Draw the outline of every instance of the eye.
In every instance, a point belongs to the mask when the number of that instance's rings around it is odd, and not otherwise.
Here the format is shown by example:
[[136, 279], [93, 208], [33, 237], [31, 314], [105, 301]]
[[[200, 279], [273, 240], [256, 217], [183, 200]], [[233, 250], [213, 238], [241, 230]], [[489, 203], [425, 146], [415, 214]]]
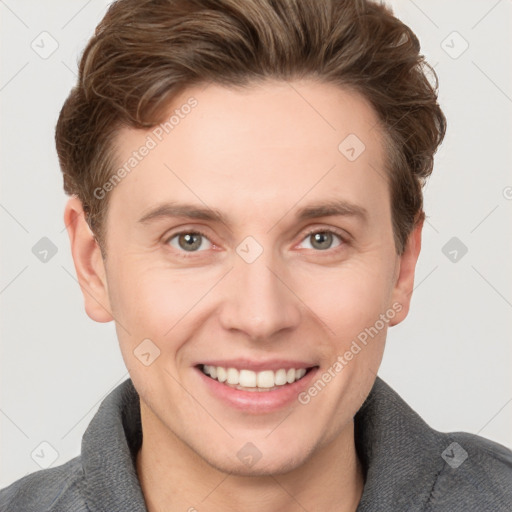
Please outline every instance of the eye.
[[[177, 233], [168, 238], [165, 243], [170, 245], [179, 251], [192, 252], [200, 252], [200, 249], [204, 250], [212, 247], [211, 243], [206, 236], [202, 233], [194, 231], [182, 231], [184, 232]], [[205, 241], [208, 241], [205, 248]]]
[[[200, 252], [214, 247], [206, 235], [198, 231], [183, 231], [174, 234], [167, 238], [165, 243], [170, 245], [179, 252], [185, 252], [189, 253]], [[335, 230], [331, 229], [319, 229], [308, 232], [302, 243], [306, 242], [310, 244], [304, 248], [309, 249], [314, 249], [318, 251], [324, 251], [345, 245], [347, 242], [343, 235]], [[337, 245], [333, 245], [337, 238]]]
[[335, 247], [341, 246], [345, 241], [341, 234], [333, 230], [327, 229], [322, 230], [318, 230], [310, 231], [306, 236], [304, 240], [310, 242], [310, 247], [305, 247], [310, 249], [315, 249], [321, 251], [327, 250], [332, 248], [333, 241], [337, 238], [339, 242]]

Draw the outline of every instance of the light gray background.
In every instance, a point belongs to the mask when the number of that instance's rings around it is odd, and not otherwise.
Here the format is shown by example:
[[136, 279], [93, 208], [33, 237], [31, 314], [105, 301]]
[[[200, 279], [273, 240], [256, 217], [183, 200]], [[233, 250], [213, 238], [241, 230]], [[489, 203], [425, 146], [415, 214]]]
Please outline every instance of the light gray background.
[[[386, 352], [380, 374], [431, 426], [442, 431], [466, 431], [480, 434], [512, 448], [511, 320], [512, 316], [512, 246], [511, 225], [512, 199], [511, 151], [512, 117], [511, 36], [512, 4], [510, 0], [435, 1], [397, 0], [390, 2], [397, 14], [419, 35], [423, 51], [440, 77], [440, 101], [450, 124], [446, 139], [436, 158], [435, 171], [425, 190], [426, 222], [411, 311], [405, 322], [389, 330]], [[118, 346], [113, 323], [97, 324], [86, 316], [63, 222], [63, 210], [66, 200], [53, 142], [54, 128], [61, 105], [76, 79], [77, 58], [107, 8], [107, 0], [72, 1], [0, 0], [2, 45], [0, 86], [1, 118], [1, 189], [0, 193], [1, 259], [0, 289], [1, 317], [0, 488], [48, 464], [59, 465], [79, 454], [82, 435], [104, 396], [128, 376]], [[59, 251], [45, 263], [36, 258], [31, 249], [43, 237], [48, 237]], [[441, 250], [455, 236], [468, 248], [467, 254], [452, 263]], [[31, 48], [31, 43], [42, 53], [51, 51], [52, 37], [59, 45], [54, 53], [43, 58]], [[470, 47], [460, 55], [466, 40]]]

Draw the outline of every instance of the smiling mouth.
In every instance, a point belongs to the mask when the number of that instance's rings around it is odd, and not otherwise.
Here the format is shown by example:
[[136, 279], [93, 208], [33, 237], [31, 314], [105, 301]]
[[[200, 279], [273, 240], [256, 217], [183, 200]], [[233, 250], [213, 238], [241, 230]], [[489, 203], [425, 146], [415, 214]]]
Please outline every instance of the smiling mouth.
[[201, 364], [196, 366], [208, 377], [232, 388], [245, 391], [266, 392], [284, 388], [302, 379], [305, 375], [319, 366], [314, 366], [307, 368], [300, 368], [280, 369], [276, 371], [270, 370], [265, 370], [257, 372], [251, 370], [245, 369], [228, 368], [219, 366], [212, 366]]

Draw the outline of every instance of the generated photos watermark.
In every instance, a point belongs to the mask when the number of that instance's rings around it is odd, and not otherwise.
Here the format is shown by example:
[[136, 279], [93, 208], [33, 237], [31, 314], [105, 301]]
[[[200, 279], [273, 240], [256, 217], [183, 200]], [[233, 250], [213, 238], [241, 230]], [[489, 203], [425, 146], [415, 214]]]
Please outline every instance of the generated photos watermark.
[[94, 189], [93, 193], [96, 198], [100, 200], [104, 199], [108, 192], [112, 191], [131, 171], [139, 165], [139, 164], [170, 132], [184, 120], [198, 104], [198, 100], [194, 97], [190, 97], [187, 102], [176, 108], [171, 116], [165, 121], [156, 126], [146, 138], [145, 143], [136, 150], [134, 150], [129, 158], [112, 175], [102, 186]]
[[325, 388], [327, 384], [333, 380], [349, 363], [358, 354], [366, 347], [369, 341], [379, 334], [385, 327], [403, 308], [402, 303], [394, 302], [391, 308], [387, 309], [385, 313], [381, 313], [378, 320], [371, 326], [366, 328], [357, 335], [356, 339], [353, 340], [348, 350], [342, 355], [338, 355], [334, 363], [320, 375], [318, 379], [309, 388], [298, 395], [298, 401], [303, 405], [307, 404]]

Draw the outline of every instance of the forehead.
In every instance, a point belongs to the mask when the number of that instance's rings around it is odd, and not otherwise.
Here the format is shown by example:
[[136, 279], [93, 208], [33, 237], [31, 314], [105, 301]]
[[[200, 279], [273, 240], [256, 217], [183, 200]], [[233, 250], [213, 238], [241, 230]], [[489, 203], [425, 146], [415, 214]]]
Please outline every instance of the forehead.
[[[135, 164], [111, 193], [112, 208], [129, 203], [133, 216], [142, 214], [156, 204], [178, 199], [223, 209], [227, 208], [254, 213], [251, 207], [272, 208], [278, 204], [287, 209], [300, 202], [303, 207], [308, 200], [341, 198], [347, 201], [380, 209], [376, 214], [388, 213], [388, 187], [385, 175], [382, 134], [375, 111], [361, 95], [335, 85], [308, 81], [281, 82], [270, 81], [245, 88], [226, 87], [214, 84], [190, 87], [175, 98], [163, 123], [149, 130], [122, 129], [117, 139], [116, 152], [118, 167], [125, 166], [130, 159]], [[149, 147], [144, 157], [134, 156], [144, 146]]]

